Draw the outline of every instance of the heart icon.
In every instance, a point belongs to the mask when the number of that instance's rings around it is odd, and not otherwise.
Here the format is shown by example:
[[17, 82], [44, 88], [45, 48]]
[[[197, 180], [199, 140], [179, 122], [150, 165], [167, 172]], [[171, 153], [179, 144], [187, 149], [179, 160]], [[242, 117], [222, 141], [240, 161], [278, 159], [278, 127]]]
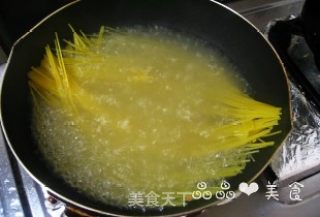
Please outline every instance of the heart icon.
[[243, 182], [241, 184], [240, 182], [239, 189], [240, 191], [248, 195], [248, 196], [258, 191], [259, 187], [257, 183], [253, 182], [249, 185], [247, 183]]

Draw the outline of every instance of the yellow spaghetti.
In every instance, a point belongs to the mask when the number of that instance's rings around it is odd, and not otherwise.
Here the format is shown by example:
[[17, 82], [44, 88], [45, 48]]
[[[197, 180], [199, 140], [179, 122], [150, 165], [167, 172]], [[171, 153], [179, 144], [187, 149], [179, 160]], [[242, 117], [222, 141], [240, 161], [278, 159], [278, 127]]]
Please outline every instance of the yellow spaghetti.
[[[252, 154], [263, 148], [275, 144], [270, 139], [276, 132], [272, 129], [277, 125], [281, 115], [281, 109], [255, 100], [245, 92], [245, 82], [235, 76], [238, 72], [226, 59], [217, 52], [208, 49], [200, 42], [161, 28], [145, 29], [114, 29], [102, 27], [96, 35], [86, 35], [73, 30], [73, 40], [63, 42], [67, 46], [62, 47], [60, 40], [56, 37], [54, 49], [47, 46], [40, 66], [32, 68], [29, 74], [29, 83], [33, 99], [33, 128], [41, 151], [51, 166], [70, 184], [90, 196], [104, 202], [127, 207], [128, 196], [132, 192], [154, 192], [160, 196], [164, 192], [191, 192], [195, 190], [197, 182], [206, 181], [211, 189], [223, 179], [237, 175], [244, 169]], [[176, 200], [176, 205], [183, 205], [181, 201]]]

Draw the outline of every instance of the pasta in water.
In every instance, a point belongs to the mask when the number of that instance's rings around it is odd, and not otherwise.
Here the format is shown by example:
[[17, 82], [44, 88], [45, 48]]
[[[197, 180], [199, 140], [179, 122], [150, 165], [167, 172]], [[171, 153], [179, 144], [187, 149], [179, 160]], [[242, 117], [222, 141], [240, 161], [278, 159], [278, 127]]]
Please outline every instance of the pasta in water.
[[[64, 43], [56, 37], [54, 49], [46, 46], [44, 56], [40, 66], [32, 68], [28, 75], [33, 104], [33, 130], [40, 150], [50, 166], [69, 184], [89, 196], [103, 202], [124, 207], [128, 206], [128, 195], [133, 192], [152, 192], [161, 196], [163, 192], [194, 192], [198, 182], [204, 181], [208, 183], [208, 189], [214, 190], [216, 185], [223, 179], [237, 175], [244, 169], [252, 154], [260, 149], [275, 144], [269, 137], [276, 133], [273, 129], [280, 119], [282, 109], [255, 100], [246, 93], [246, 85], [230, 62], [216, 51], [208, 49], [203, 43], [159, 27], [150, 29], [134, 28], [113, 29], [101, 26], [100, 32], [93, 35], [87, 35], [73, 31], [73, 40]], [[183, 206], [182, 201], [176, 200], [174, 205]]]

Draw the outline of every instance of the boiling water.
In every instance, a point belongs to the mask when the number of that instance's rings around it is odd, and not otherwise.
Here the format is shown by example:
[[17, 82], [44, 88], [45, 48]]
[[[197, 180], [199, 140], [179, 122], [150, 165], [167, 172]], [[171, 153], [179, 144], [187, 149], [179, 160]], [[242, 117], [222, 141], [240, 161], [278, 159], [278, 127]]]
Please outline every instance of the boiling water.
[[[228, 90], [228, 88], [243, 89], [240, 79], [230, 76], [238, 74], [230, 63], [217, 52], [207, 49], [204, 43], [161, 28], [146, 29], [123, 29], [120, 34], [107, 34], [99, 47], [92, 47], [92, 52], [104, 58], [91, 63], [79, 56], [79, 63], [67, 66], [72, 77], [80, 88], [78, 103], [83, 108], [74, 113], [62, 106], [50, 106], [40, 99], [33, 115], [33, 127], [41, 152], [55, 172], [62, 177], [72, 186], [89, 196], [103, 202], [121, 206], [130, 206], [130, 195], [139, 192], [146, 194], [153, 192], [159, 195], [159, 207], [171, 204], [162, 204], [163, 192], [173, 192], [176, 197], [174, 203], [178, 206], [183, 205], [181, 198], [177, 196], [179, 192], [192, 192], [197, 189], [197, 182], [208, 181], [213, 186], [231, 173], [220, 172], [225, 168], [240, 164], [238, 163], [246, 158], [232, 151], [227, 154], [219, 152], [210, 152], [197, 154], [199, 150], [205, 150], [209, 146], [213, 146], [210, 141], [211, 126], [218, 126], [229, 121], [227, 117], [220, 117], [215, 114], [224, 109], [215, 100], [216, 96]], [[245, 166], [241, 165], [237, 173]]]

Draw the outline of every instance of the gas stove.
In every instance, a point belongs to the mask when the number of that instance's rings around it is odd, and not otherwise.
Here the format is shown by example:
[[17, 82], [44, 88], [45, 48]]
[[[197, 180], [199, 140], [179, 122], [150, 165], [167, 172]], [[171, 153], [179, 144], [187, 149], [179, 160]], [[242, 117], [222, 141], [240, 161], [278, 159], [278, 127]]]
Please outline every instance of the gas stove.
[[[312, 52], [302, 33], [298, 31], [302, 29], [297, 23], [305, 0], [248, 0], [226, 1], [222, 2], [244, 16], [257, 27], [258, 31], [264, 33], [275, 47], [284, 63], [289, 75], [293, 122], [293, 129], [284, 144], [274, 156], [271, 164], [256, 181], [259, 187], [257, 192], [249, 196], [243, 194], [228, 203], [210, 208], [197, 215], [201, 217], [232, 217], [236, 216], [243, 217], [298, 217], [302, 216], [309, 217], [318, 217], [320, 200], [320, 129], [320, 104], [317, 97], [319, 89], [320, 76]], [[44, 187], [37, 184], [33, 180], [15, 160], [4, 141], [2, 134], [0, 134], [0, 216], [15, 216], [38, 217], [61, 216], [81, 216], [74, 207], [69, 207], [49, 195]], [[12, 38], [1, 29], [0, 34], [0, 42], [7, 41], [0, 49], [0, 72], [3, 72], [10, 44], [21, 30], [14, 31]], [[271, 185], [277, 193], [277, 198], [268, 198], [268, 193]], [[299, 187], [299, 198], [291, 198], [293, 187]], [[0, 13], [0, 22], [2, 17]]]

